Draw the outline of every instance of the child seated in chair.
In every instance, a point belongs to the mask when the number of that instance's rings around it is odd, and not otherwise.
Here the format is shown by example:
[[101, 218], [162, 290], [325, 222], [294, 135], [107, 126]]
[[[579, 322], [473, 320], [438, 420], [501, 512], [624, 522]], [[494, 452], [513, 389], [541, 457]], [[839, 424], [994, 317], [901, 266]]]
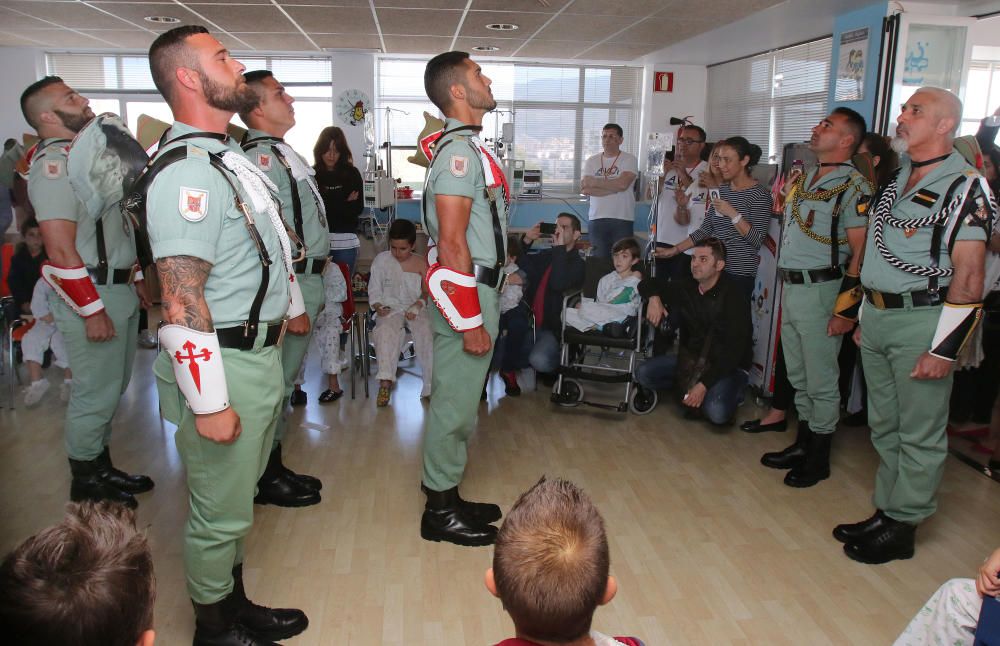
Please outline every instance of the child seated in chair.
[[28, 371], [30, 382], [24, 393], [24, 404], [29, 407], [37, 405], [50, 387], [50, 382], [44, 377], [43, 367], [45, 352], [51, 349], [55, 365], [64, 370], [64, 380], [60, 388], [60, 399], [65, 403], [69, 399], [72, 377], [64, 341], [54, 322], [47, 300], [53, 291], [44, 280], [40, 280], [41, 263], [47, 258], [38, 222], [33, 218], [26, 221], [22, 227], [23, 242], [19, 244], [11, 263], [9, 274], [9, 284], [21, 315], [33, 319], [31, 326], [24, 334], [21, 340], [21, 351]]
[[[332, 403], [344, 395], [339, 383], [339, 374], [348, 360], [341, 357], [340, 337], [343, 330], [342, 318], [343, 304], [347, 299], [347, 284], [341, 268], [336, 262], [329, 261], [323, 271], [323, 280], [325, 297], [324, 306], [314, 322], [315, 330], [310, 346], [308, 355], [318, 348], [320, 353], [320, 366], [327, 382], [326, 388], [319, 396], [320, 403]], [[304, 382], [305, 360], [303, 360], [296, 383], [296, 389]]]
[[531, 327], [531, 311], [524, 298], [525, 273], [517, 266], [516, 259], [522, 252], [519, 236], [509, 235], [507, 241], [507, 262], [502, 269], [507, 278], [499, 299], [500, 309], [499, 331], [498, 338], [503, 338], [503, 351], [499, 361], [499, 371], [505, 386], [506, 395], [519, 396], [521, 392], [517, 379], [517, 370], [529, 367], [528, 356], [529, 348], [525, 348], [525, 341]]
[[637, 317], [641, 301], [637, 287], [643, 276], [635, 267], [642, 254], [635, 238], [626, 238], [616, 242], [612, 249], [614, 270], [601, 278], [598, 285], [595, 299], [584, 298], [575, 308], [566, 311], [566, 324], [581, 331], [599, 330], [606, 335], [619, 338], [628, 337]]
[[498, 533], [494, 549], [493, 567], [487, 570], [485, 580], [486, 588], [500, 600], [513, 621], [517, 637], [500, 642], [497, 646], [643, 646], [637, 638], [607, 636], [591, 629], [593, 615], [598, 606], [608, 604], [617, 593], [617, 582], [609, 575], [610, 559], [603, 519], [589, 497], [573, 483], [561, 479], [547, 480], [543, 478], [520, 497], [508, 513]]
[[416, 240], [416, 229], [412, 222], [400, 219], [393, 222], [388, 231], [389, 250], [377, 255], [372, 264], [368, 288], [369, 301], [376, 314], [375, 326], [372, 333], [378, 367], [376, 378], [380, 380], [376, 402], [379, 407], [387, 406], [390, 399], [390, 392], [396, 379], [396, 371], [406, 327], [411, 331], [416, 356], [422, 368], [423, 384], [420, 397], [429, 397], [431, 393], [432, 355], [432, 335], [426, 309], [424, 280], [428, 267], [425, 257], [413, 253]]

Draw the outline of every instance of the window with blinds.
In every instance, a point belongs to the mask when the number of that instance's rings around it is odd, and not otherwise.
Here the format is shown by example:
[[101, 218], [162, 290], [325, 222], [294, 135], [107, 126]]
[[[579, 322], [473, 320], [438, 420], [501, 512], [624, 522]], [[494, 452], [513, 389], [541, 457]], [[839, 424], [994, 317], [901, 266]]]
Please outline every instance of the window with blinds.
[[[513, 159], [525, 160], [525, 167], [543, 170], [543, 183], [547, 192], [568, 193], [577, 191], [584, 159], [601, 151], [600, 136], [603, 125], [612, 121], [621, 125], [625, 133], [624, 149], [636, 155], [640, 139], [642, 75], [640, 67], [555, 65], [500, 62], [481, 63], [484, 74], [493, 81], [491, 88], [498, 107], [484, 117], [482, 139], [492, 141], [499, 137], [502, 123], [514, 122]], [[440, 117], [436, 107], [427, 99], [423, 86], [424, 60], [379, 59], [376, 106], [379, 112], [378, 135], [380, 140], [389, 139], [394, 148], [409, 150], [415, 146], [418, 134], [424, 126], [423, 111]], [[422, 182], [424, 169], [408, 164], [401, 167], [394, 158], [393, 172], [411, 186]], [[386, 126], [383, 109], [388, 107], [404, 112], [391, 112]]]
[[[96, 113], [111, 112], [121, 115], [134, 133], [137, 129], [138, 117], [144, 114], [169, 123], [172, 119], [171, 112], [155, 88], [149, 68], [148, 56], [143, 54], [83, 53], [51, 52], [46, 55], [47, 74], [59, 76], [69, 85], [90, 99], [92, 108]], [[289, 144], [311, 161], [311, 152], [321, 129], [333, 123], [332, 61], [328, 57], [234, 56], [249, 70], [269, 69], [296, 100], [297, 125], [284, 137]], [[234, 115], [233, 122], [242, 127], [243, 123]]]
[[970, 62], [964, 102], [960, 135], [975, 135], [979, 129], [981, 120], [995, 111], [1000, 105], [1000, 61], [974, 60]]
[[811, 134], [811, 130], [827, 112], [827, 100], [832, 50], [832, 38], [828, 37], [811, 42], [708, 67], [707, 119], [709, 139], [713, 141], [732, 136], [742, 136], [761, 147], [763, 160], [776, 162], [785, 143], [807, 141]]

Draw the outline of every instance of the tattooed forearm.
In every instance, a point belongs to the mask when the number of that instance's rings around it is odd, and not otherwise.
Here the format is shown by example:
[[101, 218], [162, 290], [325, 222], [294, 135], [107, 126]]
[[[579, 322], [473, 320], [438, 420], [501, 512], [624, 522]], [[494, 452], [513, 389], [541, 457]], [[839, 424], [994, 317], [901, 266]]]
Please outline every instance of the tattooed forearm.
[[188, 256], [174, 256], [159, 259], [156, 264], [161, 285], [163, 304], [163, 317], [167, 323], [180, 325], [204, 332], [212, 332], [214, 328], [210, 312], [204, 297], [204, 288], [212, 265], [203, 260]]

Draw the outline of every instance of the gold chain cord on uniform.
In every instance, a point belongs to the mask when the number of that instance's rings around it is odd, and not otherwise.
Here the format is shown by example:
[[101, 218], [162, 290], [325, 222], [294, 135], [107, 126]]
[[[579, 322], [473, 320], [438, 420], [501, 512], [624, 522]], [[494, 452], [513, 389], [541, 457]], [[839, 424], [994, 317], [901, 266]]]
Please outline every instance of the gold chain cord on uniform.
[[[793, 186], [793, 193], [791, 213], [802, 232], [808, 237], [824, 245], [833, 246], [833, 239], [814, 232], [802, 219], [800, 213], [800, 203], [804, 201], [826, 201], [835, 196], [848, 190], [852, 186], [850, 181], [830, 189], [813, 192], [805, 191], [805, 173], [799, 175]], [[848, 240], [846, 238], [837, 240], [839, 245], [847, 244]]]

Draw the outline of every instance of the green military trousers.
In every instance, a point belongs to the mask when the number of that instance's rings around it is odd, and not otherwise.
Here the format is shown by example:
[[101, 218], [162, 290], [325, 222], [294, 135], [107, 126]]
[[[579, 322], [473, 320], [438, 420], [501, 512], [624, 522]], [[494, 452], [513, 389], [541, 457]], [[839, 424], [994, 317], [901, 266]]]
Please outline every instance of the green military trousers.
[[258, 479], [266, 466], [283, 399], [280, 348], [274, 346], [263, 348], [264, 324], [254, 349], [244, 351], [226, 348], [222, 349], [230, 404], [240, 418], [242, 432], [232, 444], [220, 444], [200, 436], [195, 429], [195, 418], [176, 385], [171, 359], [166, 352], [161, 352], [154, 365], [162, 411], [165, 418], [178, 424], [174, 442], [186, 468], [190, 510], [185, 528], [184, 559], [188, 592], [193, 601], [200, 604], [216, 603], [226, 597], [233, 589], [232, 568], [243, 561], [244, 540], [251, 528], [253, 520], [253, 500]]
[[69, 459], [84, 461], [96, 460], [110, 441], [113, 416], [129, 383], [137, 344], [138, 324], [138, 299], [131, 285], [98, 285], [97, 289], [115, 329], [115, 335], [110, 341], [92, 342], [87, 339], [85, 321], [54, 293], [48, 300], [57, 328], [63, 334], [73, 376], [71, 396], [67, 406], [65, 429], [65, 443]]
[[283, 440], [287, 426], [289, 400], [315, 328], [316, 319], [325, 302], [325, 293], [321, 274], [297, 274], [296, 279], [300, 284], [306, 311], [310, 321], [310, 332], [306, 335], [300, 336], [286, 333], [282, 342], [281, 359], [284, 378], [284, 396], [282, 414], [273, 438], [273, 448]]
[[458, 485], [462, 479], [467, 460], [467, 443], [477, 425], [477, 412], [497, 337], [499, 321], [499, 304], [497, 291], [480, 284], [478, 290], [484, 326], [494, 345], [486, 356], [477, 357], [463, 351], [463, 334], [453, 330], [435, 306], [430, 313], [433, 336], [433, 353], [432, 394], [426, 423], [423, 448], [423, 483], [433, 491], [445, 491]]
[[941, 310], [940, 306], [880, 310], [866, 302], [863, 313], [861, 354], [868, 391], [868, 417], [872, 441], [880, 457], [873, 499], [874, 505], [895, 520], [916, 524], [936, 511], [936, 493], [942, 477], [947, 451], [946, 427], [948, 415], [948, 405], [953, 379], [952, 375], [936, 380], [917, 380], [910, 377], [919, 357], [930, 348]]
[[820, 283], [791, 284], [786, 282], [783, 286], [781, 336], [789, 382], [795, 389], [795, 404], [800, 420], [808, 421], [810, 430], [818, 434], [830, 434], [836, 430], [840, 413], [839, 371], [838, 356], [843, 339], [840, 335], [832, 337], [827, 335], [827, 328], [840, 288], [840, 281], [834, 280]]

